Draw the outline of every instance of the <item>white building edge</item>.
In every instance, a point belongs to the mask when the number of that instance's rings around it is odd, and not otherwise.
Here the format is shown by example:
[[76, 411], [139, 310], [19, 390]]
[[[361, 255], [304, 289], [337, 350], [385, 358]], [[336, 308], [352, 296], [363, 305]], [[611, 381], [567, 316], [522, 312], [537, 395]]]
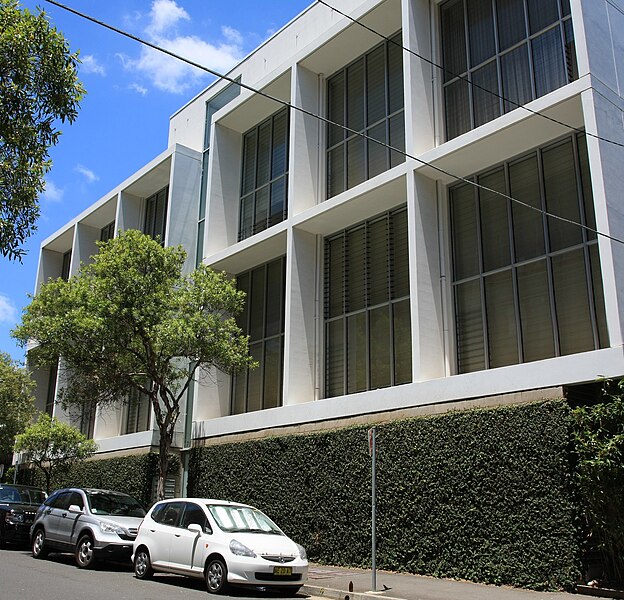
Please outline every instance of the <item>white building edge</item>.
[[[168, 149], [42, 243], [37, 283], [72, 273], [96, 251], [95, 241], [128, 227], [159, 232], [158, 208], [166, 207], [165, 245], [184, 244], [191, 269], [197, 256], [212, 267], [228, 272], [251, 291], [246, 325], [261, 368], [236, 382], [221, 374], [194, 386], [179, 426], [178, 448], [282, 431], [300, 431], [454, 406], [560, 396], [564, 387], [623, 375], [624, 249], [623, 168], [624, 0], [555, 0], [515, 3], [522, 14], [505, 14], [496, 0], [329, 0], [331, 5], [394, 41], [388, 42], [321, 3], [313, 4], [227, 73], [228, 77], [306, 111], [295, 110], [223, 80], [214, 83], [170, 118]], [[97, 440], [101, 456], [145, 451], [157, 446], [158, 434], [148, 413], [135, 403], [82, 423]], [[58, 413], [61, 408], [52, 404], [59, 382], [49, 372], [36, 372], [39, 406]], [[477, 177], [480, 184], [585, 225], [578, 228], [456, 179]], [[337, 121], [346, 116], [349, 127], [404, 148], [407, 158], [313, 116]], [[431, 61], [485, 86], [496, 84], [501, 99], [436, 68]]]

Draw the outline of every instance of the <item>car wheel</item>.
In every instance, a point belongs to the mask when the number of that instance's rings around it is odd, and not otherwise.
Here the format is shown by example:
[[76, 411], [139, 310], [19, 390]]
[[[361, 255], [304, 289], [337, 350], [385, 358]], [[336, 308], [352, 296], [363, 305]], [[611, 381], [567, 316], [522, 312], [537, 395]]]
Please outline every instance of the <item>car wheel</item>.
[[75, 559], [78, 567], [84, 569], [92, 567], [95, 561], [95, 557], [92, 538], [88, 535], [83, 535], [79, 540], [75, 552]]
[[153, 574], [153, 570], [151, 564], [149, 553], [146, 548], [141, 548], [136, 552], [134, 562], [134, 570], [136, 578], [143, 580], [150, 578]]
[[210, 593], [219, 594], [223, 593], [227, 587], [227, 568], [225, 562], [219, 558], [213, 558], [208, 564], [205, 573], [205, 577], [207, 588]]
[[45, 534], [43, 529], [40, 528], [36, 530], [32, 539], [32, 556], [37, 559], [42, 559], [46, 557], [48, 553], [45, 538]]

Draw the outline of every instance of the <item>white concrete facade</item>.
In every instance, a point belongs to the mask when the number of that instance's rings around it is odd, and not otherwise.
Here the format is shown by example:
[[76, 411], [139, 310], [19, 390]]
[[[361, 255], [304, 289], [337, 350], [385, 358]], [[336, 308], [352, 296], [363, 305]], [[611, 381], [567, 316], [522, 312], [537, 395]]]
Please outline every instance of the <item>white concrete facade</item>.
[[[117, 229], [141, 228], [144, 198], [169, 184], [166, 245], [183, 244], [189, 252], [189, 269], [196, 252], [199, 197], [203, 180], [206, 197], [202, 262], [235, 276], [285, 256], [283, 355], [280, 406], [232, 415], [232, 381], [221, 373], [196, 383], [193, 395], [191, 439], [198, 443], [209, 438], [328, 421], [409, 408], [590, 382], [602, 377], [624, 377], [624, 210], [620, 190], [624, 189], [624, 97], [624, 0], [570, 0], [578, 77], [527, 104], [528, 111], [519, 107], [445, 142], [442, 76], [433, 63], [441, 64], [440, 0], [331, 0], [335, 7], [387, 37], [401, 31], [403, 44], [413, 52], [402, 51], [406, 160], [340, 193], [327, 198], [327, 79], [379, 44], [383, 39], [320, 3], [313, 4], [235, 67], [227, 76], [246, 85], [240, 94], [213, 115], [207, 162], [202, 176], [206, 103], [230, 83], [218, 80], [170, 118], [169, 149], [42, 244], [37, 285], [60, 273], [63, 254], [72, 248], [71, 273], [93, 254], [100, 229], [114, 219]], [[452, 282], [453, 265], [449, 187], [460, 178], [469, 177], [577, 132], [585, 131], [596, 225], [600, 262], [608, 345], [597, 349], [460, 374], [458, 367], [456, 322]], [[326, 394], [324, 303], [324, 248], [327, 237], [401, 206], [407, 207], [411, 344], [411, 383], [330, 397]], [[289, 108], [287, 217], [246, 239], [238, 240], [244, 135], [289, 103], [306, 111]], [[94, 436], [103, 452], [154, 444], [152, 433], [120, 435], [122, 414], [97, 418]], [[283, 103], [253, 93], [250, 88], [258, 89]]]

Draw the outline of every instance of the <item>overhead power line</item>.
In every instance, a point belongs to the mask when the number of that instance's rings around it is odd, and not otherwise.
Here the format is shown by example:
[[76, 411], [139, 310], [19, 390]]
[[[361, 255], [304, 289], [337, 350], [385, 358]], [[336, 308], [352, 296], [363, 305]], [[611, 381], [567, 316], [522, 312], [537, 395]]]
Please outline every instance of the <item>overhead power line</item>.
[[385, 35], [357, 19], [338, 9], [323, 0], [315, 0], [320, 4], [325, 6], [363, 28], [436, 68], [453, 78], [457, 78], [465, 82], [471, 87], [476, 88], [489, 94], [502, 101], [524, 110], [532, 114], [579, 133], [583, 133], [588, 136], [620, 147], [624, 147], [624, 143], [609, 139], [587, 131], [564, 122], [538, 111], [532, 109], [511, 99], [507, 98], [496, 91], [487, 88], [471, 80], [469, 80], [467, 76], [459, 75], [408, 47]]
[[624, 240], [599, 231], [589, 226], [556, 214], [551, 213], [538, 207], [517, 199], [497, 190], [490, 188], [468, 178], [454, 174], [440, 167], [421, 159], [393, 146], [317, 114], [244, 83], [240, 80], [218, 72], [206, 66], [191, 60], [128, 32], [54, 0], [44, 0], [49, 3], [82, 18], [137, 42], [212, 75], [218, 79], [229, 82], [260, 96], [273, 101], [283, 106], [319, 120], [328, 125], [338, 127], [352, 134], [363, 138], [402, 155], [452, 179], [463, 182], [540, 213], [545, 216], [573, 225], [620, 244], [624, 244]]

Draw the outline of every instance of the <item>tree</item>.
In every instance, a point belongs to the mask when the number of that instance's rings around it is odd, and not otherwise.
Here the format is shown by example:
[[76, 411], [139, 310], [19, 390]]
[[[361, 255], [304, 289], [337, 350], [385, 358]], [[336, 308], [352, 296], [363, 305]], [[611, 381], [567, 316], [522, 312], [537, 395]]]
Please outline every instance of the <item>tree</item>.
[[20, 259], [25, 253], [21, 247], [27, 237], [33, 233], [39, 213], [38, 198], [45, 188], [44, 176], [51, 168], [48, 150], [58, 142], [60, 132], [56, 128], [56, 121], [72, 123], [75, 119], [84, 90], [77, 76], [78, 53], [71, 53], [63, 35], [52, 26], [44, 12], [40, 11], [36, 14], [20, 9], [18, 0], [0, 0], [0, 253], [11, 260]]
[[148, 396], [160, 434], [158, 496], [162, 499], [169, 462], [169, 455], [182, 402], [195, 375], [207, 374], [215, 368], [227, 373], [247, 368], [253, 364], [248, 352], [248, 340], [236, 324], [235, 317], [243, 308], [244, 296], [223, 273], [216, 273], [203, 264], [187, 276], [182, 273], [186, 255], [182, 247], [162, 247], [158, 242], [138, 231], [130, 230], [107, 242], [99, 244], [100, 252], [69, 281], [57, 280], [46, 283], [24, 312], [22, 323], [12, 333], [24, 345], [29, 339], [37, 343], [28, 356], [38, 366], [54, 364], [59, 355], [66, 375], [60, 399], [64, 407], [87, 405], [119, 405], [136, 392]]
[[607, 577], [621, 585], [624, 580], [624, 380], [617, 381], [609, 380], [604, 382], [601, 396], [597, 403], [575, 408], [574, 413], [576, 424], [574, 435], [576, 452], [578, 459], [577, 476], [583, 504], [585, 521], [590, 533], [593, 547], [601, 553]]
[[7, 354], [0, 352], [0, 462], [10, 459], [12, 455], [15, 436], [26, 428], [34, 413], [34, 399], [33, 395], [34, 383], [26, 369], [20, 368], [19, 364]]
[[92, 456], [97, 449], [97, 445], [93, 440], [89, 439], [76, 428], [68, 424], [62, 422], [46, 413], [42, 413], [37, 421], [16, 437], [15, 446], [15, 452], [26, 452], [30, 461], [43, 472], [46, 482], [46, 491], [50, 493], [52, 477], [60, 468], [67, 468], [76, 463]]

